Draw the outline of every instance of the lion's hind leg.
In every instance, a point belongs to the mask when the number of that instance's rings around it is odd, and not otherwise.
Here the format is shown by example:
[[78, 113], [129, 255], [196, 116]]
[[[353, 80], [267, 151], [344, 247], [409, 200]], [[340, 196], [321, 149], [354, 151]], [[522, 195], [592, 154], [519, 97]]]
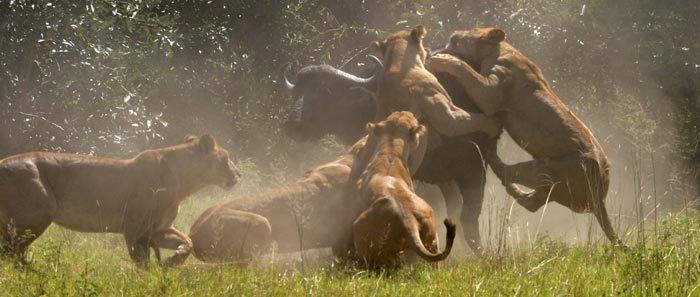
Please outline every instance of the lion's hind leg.
[[51, 220], [38, 220], [29, 224], [25, 223], [18, 223], [11, 219], [9, 222], [0, 222], [2, 226], [0, 229], [1, 238], [0, 243], [0, 256], [11, 259], [17, 260], [21, 262], [25, 262], [26, 253], [29, 247], [46, 229], [51, 224]]
[[30, 180], [24, 179], [6, 180], [6, 183], [0, 184], [0, 213], [0, 255], [24, 262], [27, 250], [31, 243], [39, 237], [53, 221], [57, 207], [53, 194], [44, 187], [38, 173], [33, 173], [37, 176]]
[[263, 216], [253, 213], [231, 209], [220, 209], [205, 222], [192, 234], [195, 248], [195, 255], [203, 261], [220, 262], [236, 261], [242, 266], [247, 266], [256, 255], [268, 253], [272, 247], [272, 230], [269, 221]]
[[[494, 172], [501, 180], [508, 194], [515, 198], [520, 205], [532, 212], [536, 211], [549, 201], [561, 201], [566, 199], [565, 185], [561, 185], [562, 177], [553, 173], [553, 168], [570, 167], [570, 161], [566, 159], [558, 160], [545, 159], [541, 158], [519, 163], [512, 165], [506, 165], [501, 162], [499, 158], [492, 158], [488, 161], [492, 166]], [[518, 186], [521, 185], [533, 189], [530, 191], [524, 191]]]
[[399, 223], [395, 214], [399, 211], [396, 204], [393, 200], [386, 198], [379, 198], [373, 202], [371, 206], [358, 216], [352, 225], [355, 256], [355, 260], [360, 267], [373, 269], [398, 267], [399, 263], [399, 255], [402, 249], [399, 245], [401, 236], [398, 231]]
[[[517, 184], [528, 184], [528, 185], [539, 184], [540, 180], [533, 180], [533, 177], [538, 176], [538, 172], [540, 171], [537, 160], [533, 160], [512, 165], [506, 165], [501, 159], [497, 152], [497, 146], [495, 141], [491, 142], [487, 142], [483, 147], [484, 155], [487, 163], [492, 169], [495, 175], [500, 179], [502, 184], [505, 186], [507, 193], [516, 199], [527, 199], [529, 195], [533, 195], [533, 191], [523, 191]], [[535, 188], [531, 186], [530, 188]]]

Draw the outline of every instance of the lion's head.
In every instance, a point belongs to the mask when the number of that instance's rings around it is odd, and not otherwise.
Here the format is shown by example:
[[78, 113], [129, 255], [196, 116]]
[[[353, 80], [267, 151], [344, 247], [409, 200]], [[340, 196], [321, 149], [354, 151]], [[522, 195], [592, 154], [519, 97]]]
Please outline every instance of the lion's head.
[[505, 31], [495, 28], [476, 28], [471, 30], [461, 31], [457, 31], [452, 34], [446, 47], [437, 52], [455, 55], [465, 60], [472, 65], [479, 65], [488, 55], [498, 54], [501, 42], [505, 41]]
[[418, 55], [421, 63], [425, 63], [427, 56], [427, 52], [422, 43], [424, 37], [427, 32], [424, 26], [419, 25], [414, 28], [415, 29], [399, 31], [390, 35], [389, 37], [381, 41], [374, 41], [371, 43], [371, 47], [375, 54], [381, 58], [387, 65], [386, 61], [391, 61], [398, 58], [391, 55], [396, 51], [405, 53], [405, 57], [411, 57], [414, 55]]
[[190, 178], [196, 179], [196, 183], [202, 185], [216, 185], [225, 189], [230, 189], [238, 183], [241, 175], [240, 171], [231, 159], [228, 151], [217, 144], [217, 143], [211, 135], [207, 134], [200, 137], [190, 135], [185, 138], [185, 142], [196, 157], [196, 162], [190, 163], [190, 171], [197, 173], [196, 176], [191, 176]]
[[422, 136], [426, 133], [427, 129], [424, 125], [420, 124], [411, 112], [403, 111], [391, 113], [387, 119], [376, 124], [372, 123], [367, 123], [367, 129], [370, 141], [376, 144], [376, 150], [384, 150], [392, 154], [402, 154], [402, 160], [410, 172], [415, 172], [419, 167], [425, 153], [427, 145], [426, 138]]

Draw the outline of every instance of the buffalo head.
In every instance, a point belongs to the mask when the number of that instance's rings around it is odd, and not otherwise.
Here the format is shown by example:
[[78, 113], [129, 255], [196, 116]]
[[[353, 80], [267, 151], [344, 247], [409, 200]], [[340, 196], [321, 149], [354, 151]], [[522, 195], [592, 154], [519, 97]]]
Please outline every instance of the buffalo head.
[[361, 78], [345, 72], [328, 65], [313, 65], [304, 67], [297, 73], [295, 82], [291, 82], [283, 73], [282, 80], [287, 90], [295, 99], [294, 105], [284, 124], [285, 131], [289, 136], [298, 141], [317, 140], [328, 134], [336, 135], [341, 142], [348, 144], [356, 142], [363, 134], [363, 128], [366, 123], [373, 120], [376, 108], [374, 93], [377, 83], [377, 74], [382, 66], [380, 61], [375, 57], [370, 57], [376, 64], [373, 70], [373, 75], [368, 78]]

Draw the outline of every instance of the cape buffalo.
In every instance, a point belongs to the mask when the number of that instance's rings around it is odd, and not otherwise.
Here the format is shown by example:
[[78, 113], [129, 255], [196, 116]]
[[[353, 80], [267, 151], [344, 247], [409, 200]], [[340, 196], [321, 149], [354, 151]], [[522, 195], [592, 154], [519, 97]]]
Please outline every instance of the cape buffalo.
[[[294, 140], [301, 141], [319, 139], [326, 135], [335, 135], [343, 144], [351, 145], [365, 135], [364, 125], [373, 120], [375, 113], [375, 97], [373, 91], [377, 85], [376, 74], [368, 78], [361, 78], [337, 69], [328, 65], [312, 65], [302, 68], [297, 74], [295, 83], [290, 82], [283, 74], [282, 77], [285, 87], [295, 98], [295, 104], [284, 125], [285, 132]], [[376, 63], [375, 74], [381, 67], [381, 63], [376, 57], [371, 60]]]
[[[342, 71], [327, 65], [316, 65], [302, 68], [297, 74], [294, 85], [284, 76], [285, 87], [296, 97], [295, 105], [285, 124], [285, 130], [294, 140], [315, 140], [327, 135], [334, 135], [345, 144], [352, 144], [366, 134], [364, 128], [367, 123], [373, 121], [376, 107], [374, 96], [376, 89], [376, 67], [372, 77], [364, 79]], [[473, 133], [467, 135], [452, 137], [443, 137], [440, 145], [427, 153], [421, 166], [414, 176], [417, 180], [438, 185], [445, 199], [449, 217], [455, 217], [461, 208], [460, 220], [465, 238], [474, 252], [481, 252], [479, 221], [483, 200], [485, 181], [486, 164], [483, 160], [480, 147], [496, 144], [484, 133]], [[446, 74], [440, 73], [435, 75], [447, 91], [456, 106], [468, 112], [480, 112], [457, 80]], [[377, 58], [371, 57], [378, 65], [382, 64]]]

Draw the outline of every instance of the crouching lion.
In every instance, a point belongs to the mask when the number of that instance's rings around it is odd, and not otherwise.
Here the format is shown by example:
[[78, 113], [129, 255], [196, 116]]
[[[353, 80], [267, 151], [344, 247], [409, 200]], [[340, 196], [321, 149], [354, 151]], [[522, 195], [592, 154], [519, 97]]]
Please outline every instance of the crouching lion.
[[434, 262], [444, 260], [450, 253], [455, 235], [455, 225], [447, 218], [444, 223], [447, 229], [447, 244], [444, 252], [438, 253], [438, 240], [433, 209], [421, 198], [415, 194], [409, 168], [419, 166], [427, 145], [421, 138], [427, 129], [424, 125], [420, 125], [411, 112], [393, 112], [385, 121], [374, 124], [368, 124], [367, 129], [369, 134], [367, 144], [358, 162], [366, 158], [366, 165], [358, 164], [352, 169], [363, 171], [357, 183], [358, 187], [359, 199], [369, 204], [368, 208], [361, 213], [353, 223], [352, 238], [355, 256], [360, 263], [370, 268], [393, 268], [399, 265], [399, 257], [402, 251], [412, 251], [427, 261]]
[[206, 135], [199, 138], [190, 135], [184, 144], [143, 152], [131, 159], [124, 160], [71, 154], [36, 152], [13, 156], [0, 161], [0, 231], [2, 235], [1, 248], [5, 255], [13, 256], [23, 259], [28, 247], [52, 222], [69, 229], [84, 232], [119, 233], [124, 235], [130, 257], [140, 266], [147, 265], [150, 255], [149, 247], [153, 247], [158, 255], [158, 248], [172, 249], [176, 252], [162, 264], [177, 265], [186, 259], [192, 248], [190, 239], [172, 226], [180, 204], [187, 196], [208, 185], [216, 185], [228, 189], [234, 186], [240, 178], [239, 171], [229, 157], [229, 153], [218, 145], [212, 136]]
[[[508, 193], [514, 197], [520, 205], [533, 212], [549, 201], [555, 201], [577, 212], [593, 212], [604, 232], [611, 242], [627, 249], [616, 234], [609, 219], [604, 200], [608, 192], [610, 164], [602, 148], [589, 129], [560, 100], [549, 85], [538, 66], [505, 41], [505, 34], [502, 30], [493, 28], [479, 28], [471, 30], [455, 32], [444, 50], [430, 59], [429, 68], [435, 72], [446, 72], [456, 77], [481, 110], [488, 115], [498, 115], [510, 136], [526, 151], [533, 156], [534, 160], [512, 165], [505, 165], [497, 155], [494, 147], [486, 153], [487, 159], [496, 174], [506, 186]], [[535, 190], [528, 192], [519, 189], [517, 185], [522, 185]], [[469, 64], [478, 65], [481, 72], [474, 70]], [[455, 56], [467, 60], [468, 64]]]
[[207, 209], [191, 226], [190, 237], [193, 242], [195, 257], [203, 261], [211, 262], [236, 261], [242, 266], [246, 266], [256, 255], [269, 252], [274, 241], [278, 252], [290, 252], [315, 248], [334, 247], [343, 233], [351, 224], [355, 214], [361, 210], [346, 198], [345, 191], [355, 153], [366, 143], [363, 138], [351, 148], [347, 153], [336, 160], [310, 169], [304, 176], [294, 183], [262, 193], [236, 198]]

